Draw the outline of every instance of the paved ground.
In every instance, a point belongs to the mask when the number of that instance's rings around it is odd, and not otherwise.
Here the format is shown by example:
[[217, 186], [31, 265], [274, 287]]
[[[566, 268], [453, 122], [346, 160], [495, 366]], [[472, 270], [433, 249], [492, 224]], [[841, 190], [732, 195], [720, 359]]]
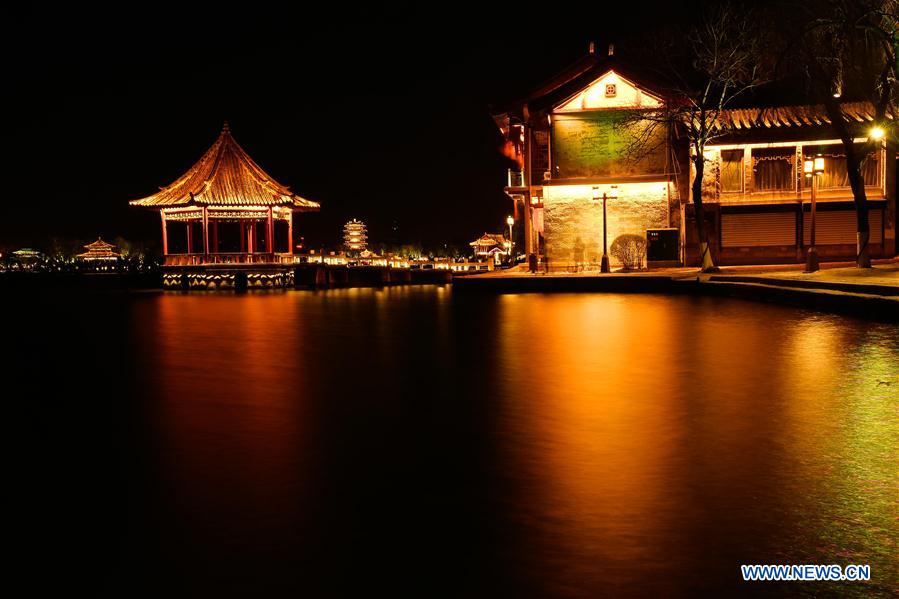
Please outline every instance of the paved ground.
[[736, 266], [722, 267], [720, 275], [749, 275], [770, 278], [783, 278], [793, 280], [804, 280], [824, 282], [857, 283], [885, 285], [899, 285], [899, 259], [895, 258], [888, 260], [875, 260], [872, 269], [861, 269], [847, 262], [821, 264], [821, 269], [813, 273], [804, 273], [804, 265], [776, 265]]
[[524, 270], [501, 270], [475, 275], [480, 278], [498, 278], [509, 279], [538, 277], [561, 278], [620, 277], [630, 277], [665, 276], [677, 279], [695, 278], [699, 276], [701, 280], [708, 280], [713, 276], [720, 279], [724, 277], [751, 277], [768, 284], [775, 284], [779, 280], [794, 282], [810, 282], [817, 288], [827, 288], [828, 284], [835, 284], [835, 288], [852, 284], [870, 287], [880, 286], [899, 287], [899, 258], [884, 260], [875, 260], [872, 269], [858, 269], [852, 262], [823, 263], [820, 270], [814, 273], [803, 273], [804, 265], [759, 265], [722, 267], [715, 275], [706, 274], [700, 275], [695, 267], [662, 268], [638, 272], [614, 272], [608, 275], [603, 275], [595, 271], [574, 273], [554, 272], [548, 275], [541, 273], [534, 275]]

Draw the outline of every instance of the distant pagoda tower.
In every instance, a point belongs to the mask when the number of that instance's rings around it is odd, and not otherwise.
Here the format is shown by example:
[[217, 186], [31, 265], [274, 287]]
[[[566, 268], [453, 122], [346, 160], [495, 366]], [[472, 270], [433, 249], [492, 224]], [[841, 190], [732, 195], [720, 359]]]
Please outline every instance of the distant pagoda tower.
[[77, 255], [76, 259], [80, 261], [91, 262], [114, 262], [120, 258], [121, 254], [115, 251], [115, 246], [104, 241], [98, 237], [97, 241], [87, 245], [82, 246], [89, 251]]
[[365, 224], [361, 221], [354, 219], [344, 225], [344, 247], [347, 252], [361, 252], [367, 248], [367, 230]]

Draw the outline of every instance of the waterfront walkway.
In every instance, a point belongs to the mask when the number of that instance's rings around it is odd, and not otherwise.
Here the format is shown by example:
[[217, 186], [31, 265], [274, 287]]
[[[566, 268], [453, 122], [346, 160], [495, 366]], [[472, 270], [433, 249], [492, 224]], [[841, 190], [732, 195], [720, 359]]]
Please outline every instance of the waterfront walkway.
[[899, 259], [876, 260], [872, 269], [858, 269], [851, 263], [825, 263], [817, 273], [803, 273], [803, 265], [770, 265], [722, 267], [718, 273], [700, 274], [695, 267], [665, 268], [638, 272], [601, 274], [597, 272], [534, 274], [523, 271], [501, 271], [455, 278], [453, 286], [461, 290], [508, 292], [627, 292], [690, 293], [706, 295], [724, 295], [793, 305], [797, 307], [849, 313], [885, 320], [899, 321]]

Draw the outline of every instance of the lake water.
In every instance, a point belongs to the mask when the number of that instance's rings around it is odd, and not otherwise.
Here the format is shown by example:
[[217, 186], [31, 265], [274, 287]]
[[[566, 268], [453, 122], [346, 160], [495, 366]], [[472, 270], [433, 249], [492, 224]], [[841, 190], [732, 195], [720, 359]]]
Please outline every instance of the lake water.
[[[16, 568], [38, 589], [56, 584], [119, 596], [178, 592], [216, 596], [375, 596], [674, 596], [758, 594], [887, 596], [899, 590], [899, 327], [736, 300], [680, 296], [593, 294], [466, 295], [438, 285], [248, 294], [7, 292], [3, 299], [7, 440]], [[742, 583], [740, 564], [871, 564], [871, 583]]]

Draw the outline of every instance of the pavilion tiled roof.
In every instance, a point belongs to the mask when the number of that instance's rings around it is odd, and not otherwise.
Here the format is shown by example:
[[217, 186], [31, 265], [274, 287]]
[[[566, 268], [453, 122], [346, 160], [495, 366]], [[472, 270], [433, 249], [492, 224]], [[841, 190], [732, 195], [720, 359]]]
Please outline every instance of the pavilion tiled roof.
[[[788, 106], [753, 108], [726, 109], [721, 112], [716, 125], [717, 129], [738, 130], [761, 128], [773, 128], [829, 125], [831, 121], [823, 105], [798, 105]], [[849, 119], [860, 123], [873, 121], [875, 116], [874, 106], [869, 102], [845, 102], [840, 105], [844, 114]], [[895, 118], [889, 111], [886, 116], [890, 119]]]
[[197, 205], [234, 207], [243, 206], [284, 206], [307, 211], [319, 210], [319, 203], [298, 196], [287, 187], [277, 182], [257, 165], [234, 139], [227, 122], [216, 141], [194, 166], [178, 179], [158, 192], [145, 198], [130, 201], [130, 205], [157, 208]]

